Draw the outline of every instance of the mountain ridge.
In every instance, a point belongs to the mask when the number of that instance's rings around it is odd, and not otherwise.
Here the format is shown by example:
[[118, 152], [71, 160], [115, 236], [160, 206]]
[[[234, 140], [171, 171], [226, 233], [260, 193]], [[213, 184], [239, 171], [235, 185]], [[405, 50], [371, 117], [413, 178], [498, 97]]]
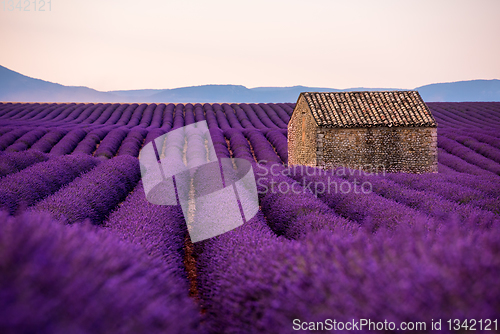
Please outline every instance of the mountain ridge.
[[[361, 87], [342, 89], [319, 87], [309, 87], [300, 85], [287, 87], [264, 87], [248, 88], [242, 85], [222, 84], [213, 84], [165, 89], [116, 90], [103, 92], [83, 86], [67, 86], [29, 77], [9, 69], [0, 65], [0, 101], [9, 102], [92, 102], [153, 103], [224, 102], [243, 103], [296, 102], [300, 92], [309, 91], [323, 92], [328, 91], [335, 92], [369, 90], [375, 91], [386, 90], [408, 90], [396, 88], [369, 88]], [[500, 80], [495, 79], [489, 80], [480, 79], [476, 80], [429, 84], [415, 88], [426, 102], [500, 101]]]

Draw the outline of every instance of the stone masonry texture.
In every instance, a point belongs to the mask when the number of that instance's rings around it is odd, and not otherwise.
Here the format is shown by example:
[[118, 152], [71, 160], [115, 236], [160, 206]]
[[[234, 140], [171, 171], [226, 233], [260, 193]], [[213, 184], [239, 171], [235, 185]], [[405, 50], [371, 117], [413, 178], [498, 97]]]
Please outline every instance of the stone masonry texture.
[[[437, 131], [436, 124], [429, 112], [425, 123], [413, 124], [406, 122], [404, 126], [385, 126], [365, 124], [361, 126], [344, 127], [334, 126], [318, 126], [309, 105], [301, 93], [288, 126], [288, 145], [289, 165], [305, 165], [329, 168], [342, 166], [357, 169], [380, 172], [399, 172], [416, 173], [437, 172]], [[391, 109], [384, 111], [386, 119], [391, 119]], [[422, 101], [423, 106], [419, 105], [420, 109], [428, 109]], [[333, 114], [330, 109], [329, 113]]]

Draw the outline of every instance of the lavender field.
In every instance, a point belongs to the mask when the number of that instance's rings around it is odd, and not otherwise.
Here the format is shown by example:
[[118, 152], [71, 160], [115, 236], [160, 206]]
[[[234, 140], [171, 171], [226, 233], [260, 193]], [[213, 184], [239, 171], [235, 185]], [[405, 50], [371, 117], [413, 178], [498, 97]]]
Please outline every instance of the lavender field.
[[[100, 104], [0, 103], [0, 327], [0, 333], [293, 333], [329, 319], [346, 323], [369, 319], [374, 322], [395, 322], [397, 327], [378, 330], [364, 326], [359, 332], [398, 332], [399, 323], [426, 322], [426, 327], [417, 332], [433, 332], [431, 322], [442, 319], [441, 332], [466, 333], [474, 323], [475, 332], [497, 332], [500, 311], [500, 103], [478, 102], [446, 103], [427, 103], [438, 123], [438, 174], [375, 174], [338, 168], [326, 172], [312, 168], [287, 168], [287, 126], [295, 104], [290, 103], [248, 104]], [[259, 193], [259, 211], [254, 218], [230, 232], [194, 244], [190, 242], [186, 221], [180, 206], [157, 206], [146, 201], [138, 156], [142, 146], [170, 131], [205, 119], [208, 125], [217, 157], [247, 158], [253, 165]], [[365, 191], [313, 191], [325, 181], [353, 189], [356, 184], [366, 184]], [[185, 142], [187, 154], [195, 145]]]

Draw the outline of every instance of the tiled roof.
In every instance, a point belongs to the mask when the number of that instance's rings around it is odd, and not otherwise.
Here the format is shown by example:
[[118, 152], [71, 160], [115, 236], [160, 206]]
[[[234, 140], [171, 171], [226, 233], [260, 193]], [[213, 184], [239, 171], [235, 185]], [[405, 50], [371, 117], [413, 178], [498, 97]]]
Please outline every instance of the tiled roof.
[[404, 126], [425, 127], [436, 127], [437, 125], [429, 109], [422, 99], [417, 91], [366, 91], [362, 92], [306, 92], [299, 94], [304, 97], [313, 115], [318, 126], [323, 127], [338, 127], [343, 128], [366, 127], [379, 127], [383, 126], [388, 127]]

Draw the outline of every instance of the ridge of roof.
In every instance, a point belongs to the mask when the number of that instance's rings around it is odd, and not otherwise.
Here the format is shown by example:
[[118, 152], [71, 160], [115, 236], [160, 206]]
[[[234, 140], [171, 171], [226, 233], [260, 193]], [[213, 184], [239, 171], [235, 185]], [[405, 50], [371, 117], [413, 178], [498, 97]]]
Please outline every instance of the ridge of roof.
[[424, 127], [436, 127], [437, 124], [431, 112], [417, 91], [413, 90], [408, 90], [402, 91], [398, 90], [396, 91], [360, 91], [338, 92], [304, 92], [300, 93], [299, 98], [304, 98], [318, 126], [323, 127], [353, 128], [358, 127], [396, 127], [401, 126]]

